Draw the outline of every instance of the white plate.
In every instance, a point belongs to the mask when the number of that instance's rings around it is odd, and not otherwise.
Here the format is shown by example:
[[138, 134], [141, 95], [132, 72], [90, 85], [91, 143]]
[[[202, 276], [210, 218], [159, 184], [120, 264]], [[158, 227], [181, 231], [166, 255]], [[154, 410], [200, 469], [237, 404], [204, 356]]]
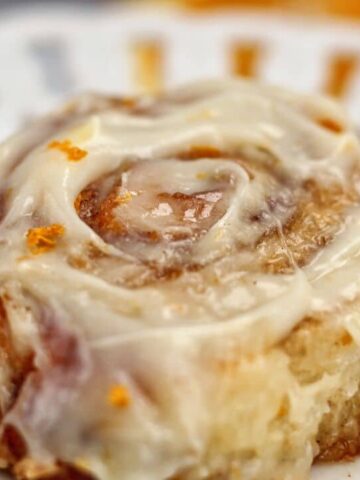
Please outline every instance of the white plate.
[[360, 478], [360, 460], [355, 461], [336, 465], [331, 465], [317, 466], [313, 468], [313, 472], [310, 480], [350, 480], [348, 479], [359, 480]]
[[[36, 8], [33, 4], [9, 11], [3, 10], [0, 3], [0, 138], [6, 136], [35, 113], [46, 111], [68, 96], [83, 90], [93, 90], [116, 93], [133, 92], [136, 87], [134, 83], [134, 46], [145, 39], [157, 42], [161, 47], [163, 62], [162, 73], [165, 87], [201, 78], [228, 75], [231, 70], [230, 53], [232, 44], [257, 44], [262, 48], [257, 70], [260, 79], [304, 91], [319, 91], [325, 83], [334, 54], [360, 53], [360, 29], [358, 24], [305, 21], [299, 18], [251, 13], [235, 13], [188, 17], [169, 9], [160, 10], [125, 7], [86, 6], [55, 5], [50, 2]], [[360, 70], [357, 63], [350, 73], [344, 99], [354, 118], [360, 125]]]

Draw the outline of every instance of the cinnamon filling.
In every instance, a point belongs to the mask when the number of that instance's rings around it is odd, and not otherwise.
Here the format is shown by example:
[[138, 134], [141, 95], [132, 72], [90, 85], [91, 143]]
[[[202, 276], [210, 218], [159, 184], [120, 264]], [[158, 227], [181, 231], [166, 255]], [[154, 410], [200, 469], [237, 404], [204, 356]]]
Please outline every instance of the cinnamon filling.
[[[265, 272], [280, 273], [290, 273], [297, 266], [301, 267], [307, 264], [319, 249], [327, 245], [334, 237], [341, 227], [346, 209], [357, 204], [359, 199], [355, 189], [344, 190], [339, 184], [323, 186], [314, 180], [309, 180], [298, 186], [285, 186], [288, 181], [285, 174], [275, 167], [268, 157], [252, 160], [243, 155], [229, 155], [212, 147], [196, 146], [177, 155], [178, 160], [161, 160], [152, 163], [144, 161], [129, 167], [121, 175], [117, 174], [101, 179], [85, 188], [76, 198], [75, 207], [79, 217], [105, 241], [121, 249], [132, 252], [134, 241], [144, 245], [171, 244], [174, 249], [187, 242], [195, 243], [203, 236], [224, 216], [232, 201], [233, 179], [225, 175], [212, 177], [208, 172], [196, 171], [193, 180], [189, 176], [189, 172], [169, 174], [168, 170], [179, 162], [186, 160], [183, 164], [196, 166], [198, 160], [224, 158], [240, 165], [247, 173], [251, 181], [264, 177], [269, 178], [278, 193], [265, 199], [263, 209], [249, 212], [247, 221], [251, 225], [261, 225], [264, 232], [256, 243], [257, 268]], [[204, 191], [192, 191], [192, 180], [204, 185]], [[238, 249], [252, 249], [253, 245], [239, 244]], [[151, 265], [151, 260], [145, 254], [140, 259]], [[174, 272], [174, 266], [169, 259], [167, 268]], [[280, 193], [291, 188], [291, 196]], [[279, 215], [283, 215], [283, 221], [279, 220]], [[182, 268], [187, 264], [183, 260]]]
[[312, 179], [304, 183], [302, 196], [292, 217], [281, 229], [273, 229], [266, 233], [257, 244], [257, 251], [260, 257], [264, 270], [273, 273], [289, 273], [294, 270], [295, 266], [302, 267], [309, 263], [317, 251], [325, 247], [342, 228], [345, 210], [358, 203], [359, 199], [355, 190], [345, 191], [339, 185], [333, 185], [326, 188], [320, 185]]
[[189, 186], [189, 193], [185, 193], [186, 185], [182, 191], [176, 191], [175, 181], [166, 192], [166, 182], [161, 179], [161, 172], [154, 165], [134, 166], [119, 178], [103, 179], [90, 185], [79, 194], [75, 201], [75, 208], [80, 218], [106, 241], [122, 248], [126, 248], [124, 242], [135, 240], [146, 243], [169, 242], [176, 242], [184, 240], [195, 240], [208, 231], [226, 212], [231, 187], [229, 178], [214, 179], [208, 178], [208, 173], [198, 172], [193, 180], [204, 184], [204, 190], [193, 192]]

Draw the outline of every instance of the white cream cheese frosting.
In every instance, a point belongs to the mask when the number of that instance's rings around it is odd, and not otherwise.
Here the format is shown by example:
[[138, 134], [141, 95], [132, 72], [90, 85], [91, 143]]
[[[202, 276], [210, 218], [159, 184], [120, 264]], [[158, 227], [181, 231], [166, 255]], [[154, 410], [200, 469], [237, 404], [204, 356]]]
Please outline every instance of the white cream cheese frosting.
[[[57, 460], [78, 464], [102, 480], [168, 480], [203, 460], [213, 433], [213, 393], [225, 380], [212, 371], [211, 365], [234, 355], [255, 355], [281, 342], [305, 317], [317, 312], [332, 312], [359, 295], [360, 239], [359, 194], [360, 144], [344, 112], [331, 100], [237, 80], [206, 82], [184, 88], [157, 99], [145, 99], [130, 106], [93, 95], [81, 97], [70, 107], [14, 136], [0, 147], [0, 170], [3, 181], [3, 216], [0, 227], [0, 275], [6, 313], [18, 340], [34, 350], [33, 371], [22, 385], [16, 401], [4, 416], [3, 425], [12, 424], [28, 444], [28, 456], [43, 466]], [[324, 239], [311, 238], [299, 255], [295, 231], [285, 230], [301, 216], [312, 181], [321, 192], [341, 192], [328, 198], [334, 205], [334, 219], [327, 209], [328, 223], [317, 226]], [[80, 194], [93, 186], [97, 202], [112, 198], [102, 224], [94, 224]], [[348, 316], [343, 324], [356, 337], [357, 323]], [[297, 230], [310, 228], [305, 217]], [[277, 268], [280, 257], [287, 266]], [[2, 404], [9, 404], [4, 390]], [[351, 199], [341, 201], [351, 191]]]

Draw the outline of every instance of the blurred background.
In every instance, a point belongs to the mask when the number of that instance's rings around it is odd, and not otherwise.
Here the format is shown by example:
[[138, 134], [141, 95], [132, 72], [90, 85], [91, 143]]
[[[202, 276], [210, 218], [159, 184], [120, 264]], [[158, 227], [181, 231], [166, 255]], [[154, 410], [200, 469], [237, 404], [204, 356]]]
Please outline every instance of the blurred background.
[[0, 140], [34, 116], [46, 111], [79, 92], [92, 90], [115, 94], [128, 94], [152, 92], [198, 79], [228, 75], [245, 76], [309, 92], [320, 91], [341, 99], [346, 105], [355, 121], [360, 125], [360, 0], [152, 0], [105, 1], [97, 0], [21, 0], [0, 0]]

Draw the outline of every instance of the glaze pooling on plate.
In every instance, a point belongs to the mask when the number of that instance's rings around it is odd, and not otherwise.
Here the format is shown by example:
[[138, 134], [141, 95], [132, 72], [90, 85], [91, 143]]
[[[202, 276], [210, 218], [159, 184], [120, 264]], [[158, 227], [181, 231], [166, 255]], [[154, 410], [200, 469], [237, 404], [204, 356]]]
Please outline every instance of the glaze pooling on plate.
[[[101, 479], [154, 480], [177, 478], [201, 478], [223, 469], [211, 446], [221, 444], [227, 456], [227, 446], [236, 437], [226, 437], [231, 420], [219, 413], [224, 408], [234, 408], [229, 400], [229, 363], [239, 355], [256, 356], [280, 343], [305, 317], [317, 312], [332, 312], [358, 295], [359, 211], [359, 142], [342, 110], [328, 98], [301, 95], [244, 81], [226, 80], [193, 85], [155, 99], [118, 100], [89, 95], [79, 98], [68, 108], [14, 136], [1, 147], [2, 213], [0, 235], [3, 318], [11, 325], [14, 361], [1, 369], [4, 385], [0, 398], [4, 413], [3, 431], [13, 427], [27, 447], [10, 458], [19, 473], [29, 468], [50, 470], [55, 460], [76, 465]], [[356, 340], [359, 336], [357, 320], [347, 315], [343, 325]], [[300, 471], [308, 469], [312, 461], [311, 444], [305, 444]], [[310, 395], [299, 417], [312, 411]], [[13, 388], [14, 372], [26, 372]], [[284, 372], [284, 382], [294, 381]]]

